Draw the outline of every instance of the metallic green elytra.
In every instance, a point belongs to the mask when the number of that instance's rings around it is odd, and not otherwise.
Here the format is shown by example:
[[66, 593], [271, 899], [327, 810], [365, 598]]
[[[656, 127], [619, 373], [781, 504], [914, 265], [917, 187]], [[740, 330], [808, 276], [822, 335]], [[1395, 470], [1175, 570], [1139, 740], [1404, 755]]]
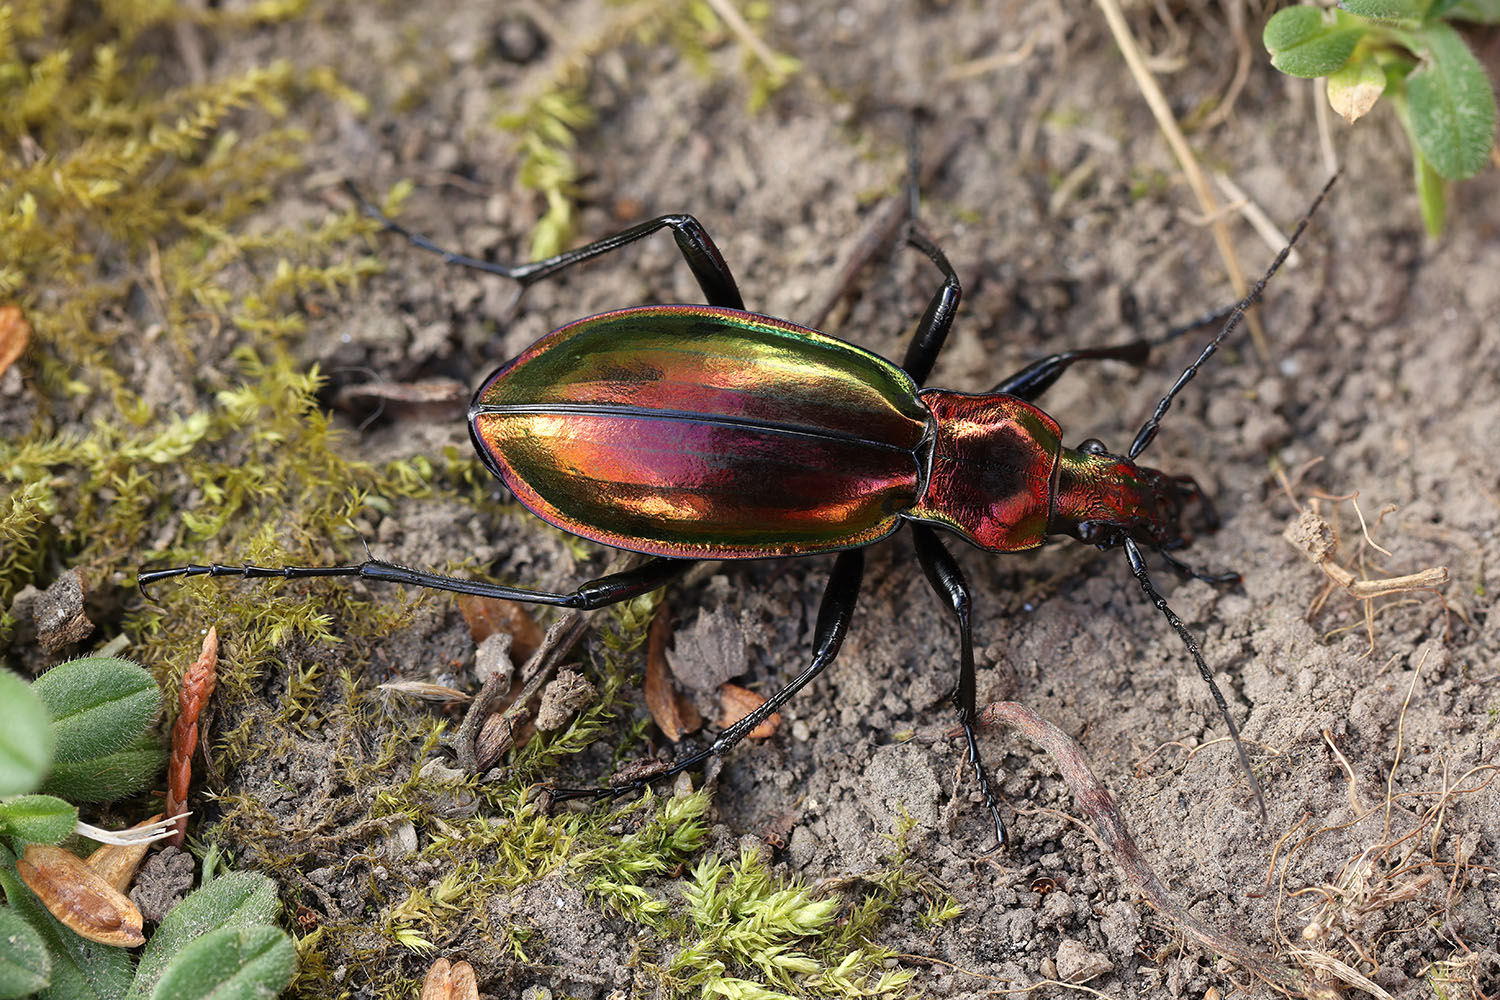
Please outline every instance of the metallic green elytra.
[[470, 405], [470, 432], [485, 462], [532, 512], [564, 530], [618, 548], [671, 557], [734, 558], [794, 555], [863, 546], [895, 530], [901, 513], [911, 509], [925, 488], [924, 443], [932, 436], [933, 414], [918, 400], [916, 384], [898, 366], [865, 350], [788, 322], [718, 306], [655, 306], [621, 310], [574, 322], [551, 333], [485, 380]]

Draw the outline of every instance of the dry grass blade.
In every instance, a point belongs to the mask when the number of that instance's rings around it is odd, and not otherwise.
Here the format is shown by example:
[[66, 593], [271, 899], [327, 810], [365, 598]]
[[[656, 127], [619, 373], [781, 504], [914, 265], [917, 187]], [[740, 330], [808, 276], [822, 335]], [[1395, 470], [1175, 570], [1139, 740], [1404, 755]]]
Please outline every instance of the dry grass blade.
[[1140, 891], [1150, 904], [1211, 950], [1230, 959], [1280, 988], [1317, 996], [1319, 988], [1298, 971], [1274, 961], [1243, 942], [1202, 925], [1169, 892], [1136, 845], [1110, 792], [1100, 783], [1078, 745], [1053, 724], [1039, 717], [1030, 708], [1015, 702], [996, 702], [984, 707], [980, 720], [982, 725], [1005, 723], [1037, 743], [1057, 762], [1061, 775], [1092, 825], [1090, 832], [1113, 860], [1126, 879]]
[[170, 835], [175, 825], [158, 814], [149, 820], [132, 828], [150, 835], [127, 843], [106, 843], [91, 854], [86, 860], [87, 864], [119, 892], [125, 893], [133, 879], [152, 842]]
[[124, 846], [153, 843], [170, 835], [175, 826], [174, 819], [164, 818], [159, 814], [153, 819], [124, 830], [116, 831], [108, 830], [79, 821], [75, 829], [78, 834], [102, 844]]
[[[1145, 61], [1116, 0], [1097, 0], [1118, 46], [1135, 81], [1181, 167], [1203, 213], [1207, 217], [1220, 256], [1224, 263], [1236, 296], [1243, 299], [1249, 288], [1219, 209], [1202, 169], [1179, 127], [1167, 101]], [[1256, 313], [1251, 312], [1246, 317], [1258, 355], [1265, 362], [1271, 355]]]

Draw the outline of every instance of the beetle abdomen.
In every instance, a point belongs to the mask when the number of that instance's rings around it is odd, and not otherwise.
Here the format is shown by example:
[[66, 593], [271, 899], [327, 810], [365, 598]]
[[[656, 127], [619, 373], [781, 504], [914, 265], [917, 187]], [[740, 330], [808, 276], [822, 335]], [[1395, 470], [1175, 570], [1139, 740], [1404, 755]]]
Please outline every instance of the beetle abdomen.
[[792, 555], [864, 545], [890, 532], [921, 492], [920, 448], [930, 419], [909, 377], [892, 363], [841, 341], [785, 322], [729, 309], [705, 306], [666, 306], [622, 310], [568, 324], [544, 338], [484, 382], [470, 407], [471, 432], [488, 465], [531, 511], [567, 531], [616, 547], [668, 556], [722, 558]]

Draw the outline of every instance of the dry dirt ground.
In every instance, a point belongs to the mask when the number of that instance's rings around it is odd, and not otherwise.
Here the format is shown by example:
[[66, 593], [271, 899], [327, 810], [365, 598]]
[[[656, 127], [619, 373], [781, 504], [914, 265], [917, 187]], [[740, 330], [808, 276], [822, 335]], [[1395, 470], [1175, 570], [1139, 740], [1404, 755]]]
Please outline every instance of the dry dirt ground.
[[[1180, 398], [1147, 457], [1159, 468], [1195, 476], [1217, 503], [1224, 525], [1185, 553], [1197, 565], [1243, 573], [1239, 587], [1180, 581], [1164, 566], [1153, 577], [1201, 641], [1265, 785], [1266, 820], [1256, 811], [1205, 687], [1179, 641], [1132, 581], [1123, 557], [1064, 542], [1021, 557], [956, 553], [974, 591], [980, 703], [1014, 697], [1055, 722], [1081, 745], [1155, 871], [1196, 920], [1307, 969], [1336, 956], [1398, 997], [1500, 992], [1500, 797], [1487, 782], [1500, 736], [1500, 637], [1489, 621], [1500, 493], [1490, 440], [1500, 419], [1500, 182], [1493, 171], [1457, 190], [1451, 228], [1440, 242], [1424, 236], [1417, 214], [1404, 138], [1385, 109], [1355, 127], [1332, 127], [1344, 174], [1262, 311], [1272, 356], [1259, 360], [1243, 331]], [[964, 279], [964, 307], [930, 383], [973, 392], [1047, 352], [1144, 337], [1234, 299], [1207, 228], [1095, 8], [1083, 2], [775, 2], [755, 30], [802, 69], [757, 112], [747, 110], [746, 48], [724, 35], [698, 66], [668, 37], [612, 44], [587, 77], [594, 123], [580, 130], [579, 240], [664, 212], [693, 212], [715, 237], [752, 310], [805, 321], [903, 175], [909, 108], [924, 108], [923, 148], [952, 150], [923, 190], [922, 218]], [[964, 913], [930, 931], [917, 924], [920, 898], [895, 911], [882, 937], [927, 996], [983, 996], [1097, 965], [1090, 987], [1114, 997], [1263, 993], [1269, 988], [1211, 955], [1140, 898], [1089, 835], [1051, 757], [999, 726], [982, 735], [1014, 841], [998, 854], [950, 725], [958, 643], [901, 534], [870, 551], [861, 606], [839, 660], [790, 705], [778, 737], [735, 753], [720, 773], [712, 816], [722, 845], [795, 816], [777, 871], [817, 882], [873, 871], [904, 813], [913, 863], [950, 891]], [[453, 248], [520, 256], [541, 204], [517, 185], [518, 150], [493, 116], [555, 75], [560, 59], [632, 8], [572, 0], [534, 5], [425, 5], [419, 14], [358, 5], [307, 25], [252, 34], [209, 55], [228, 64], [266, 55], [330, 63], [373, 102], [368, 116], [310, 110], [312, 181], [280, 211], [322, 212], [332, 184], [345, 176], [378, 191], [403, 176], [416, 184], [401, 221]], [[392, 383], [445, 374], [471, 382], [557, 324], [616, 306], [700, 299], [665, 236], [646, 246], [532, 288], [513, 312], [506, 281], [454, 271], [391, 238], [380, 244], [389, 269], [347, 313], [315, 325], [301, 353], [331, 373], [370, 368]], [[1240, 39], [1222, 7], [1190, 4], [1129, 14], [1200, 157], [1288, 231], [1324, 182], [1312, 87], [1272, 72], [1257, 41], [1265, 12], [1248, 11]], [[743, 684], [765, 691], [802, 665], [830, 558], [725, 566], [669, 593], [679, 634], [709, 610], [749, 650]], [[572, 888], [519, 893], [505, 905], [534, 930], [536, 964], [480, 967], [481, 984], [501, 996], [539, 985], [569, 996], [650, 995], [648, 973], [604, 984], [589, 970], [628, 968], [634, 945], [607, 917], [559, 909]], [[1107, 362], [1076, 367], [1043, 400], [1072, 443], [1094, 436], [1121, 450], [1206, 335], [1159, 350], [1141, 371]], [[895, 358], [938, 279], [927, 260], [910, 249], [876, 256], [826, 329]], [[1300, 503], [1354, 492], [1380, 552], [1362, 541], [1352, 502], [1318, 501], [1343, 540], [1342, 564], [1372, 578], [1448, 566], [1447, 587], [1357, 602], [1282, 538]], [[478, 530], [441, 502], [406, 505], [376, 532], [387, 556], [438, 567], [472, 552]], [[508, 518], [505, 537], [482, 537], [506, 572], [564, 587], [598, 573], [607, 556], [576, 564], [556, 538]], [[400, 418], [351, 435], [353, 446], [379, 458], [467, 443], [463, 425]], [[1276, 251], [1234, 216], [1229, 229], [1247, 272], [1261, 272]], [[467, 659], [462, 619], [439, 603], [441, 640]], [[431, 661], [411, 640], [391, 636], [390, 663]], [[1250, 52], [1243, 89], [1234, 87], [1240, 43]], [[358, 969], [338, 987], [361, 995]]]

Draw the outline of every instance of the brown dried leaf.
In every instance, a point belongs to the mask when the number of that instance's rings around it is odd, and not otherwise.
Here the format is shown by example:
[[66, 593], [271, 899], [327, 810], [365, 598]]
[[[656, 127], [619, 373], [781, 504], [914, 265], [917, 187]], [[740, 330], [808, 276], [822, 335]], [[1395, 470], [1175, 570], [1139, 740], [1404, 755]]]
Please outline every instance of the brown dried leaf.
[[24, 352], [28, 345], [31, 333], [31, 328], [20, 308], [14, 305], [0, 306], [0, 375], [4, 373]]
[[[721, 728], [726, 728], [740, 720], [764, 704], [766, 700], [753, 691], [731, 683], [725, 683], [720, 689], [721, 718], [720, 723]], [[768, 739], [777, 731], [781, 723], [780, 712], [772, 714], [748, 733], [749, 738], [760, 740]]]
[[168, 788], [164, 815], [176, 818], [176, 832], [167, 840], [171, 845], [180, 847], [184, 843], [187, 821], [186, 815], [181, 815], [191, 781], [191, 762], [198, 743], [198, 721], [215, 688], [218, 645], [216, 628], [211, 627], [205, 637], [199, 657], [183, 676], [179, 696], [179, 713], [172, 730], [171, 753], [168, 764]]
[[[86, 863], [117, 891], [125, 894], [150, 846], [150, 842], [143, 841], [135, 844], [104, 844], [89, 856]], [[130, 829], [142, 829], [152, 826], [163, 818], [163, 814], [159, 813]]]
[[472, 638], [477, 644], [496, 632], [504, 631], [514, 637], [511, 651], [513, 660], [518, 663], [527, 661], [542, 643], [543, 631], [523, 604], [513, 601], [469, 595], [460, 595], [457, 599], [458, 606], [470, 628]]
[[134, 947], [144, 944], [142, 915], [134, 904], [84, 861], [66, 850], [51, 845], [29, 844], [15, 864], [21, 879], [60, 922], [87, 940], [115, 947]]
[[702, 719], [692, 702], [677, 690], [669, 672], [665, 652], [665, 645], [670, 632], [670, 613], [665, 603], [658, 607], [649, 630], [644, 687], [644, 698], [652, 717], [668, 741], [675, 742], [701, 727]]
[[689, 623], [677, 630], [667, 657], [675, 678], [685, 687], [694, 691], [713, 692], [730, 679], [744, 674], [749, 666], [745, 631], [738, 617], [728, 609], [703, 610]]
[[478, 1000], [477, 980], [473, 969], [465, 960], [452, 963], [446, 958], [438, 958], [431, 966], [424, 980], [419, 1000]]

